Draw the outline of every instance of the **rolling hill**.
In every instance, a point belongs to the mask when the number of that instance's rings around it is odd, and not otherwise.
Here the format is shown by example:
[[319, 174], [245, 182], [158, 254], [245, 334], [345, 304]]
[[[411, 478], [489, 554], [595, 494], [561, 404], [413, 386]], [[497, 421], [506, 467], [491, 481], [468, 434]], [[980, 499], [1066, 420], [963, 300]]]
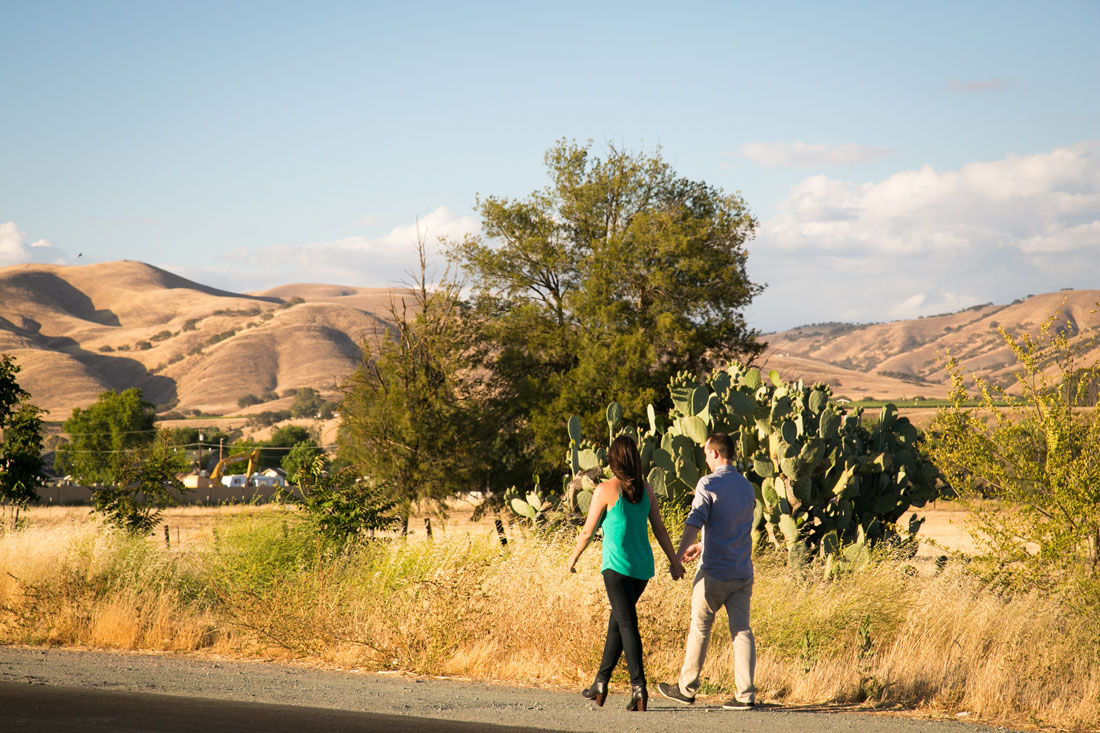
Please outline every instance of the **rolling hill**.
[[[1058, 324], [1074, 337], [1095, 338], [1100, 320], [1096, 305], [1100, 302], [1100, 290], [1070, 290], [1031, 296], [1006, 305], [985, 304], [954, 313], [902, 321], [860, 325], [835, 323], [806, 326], [764, 336], [769, 345], [762, 362], [789, 378], [798, 377], [831, 384], [834, 394], [852, 399], [881, 398], [898, 399], [920, 397], [928, 399], [945, 397], [950, 387], [944, 364], [948, 355], [957, 359], [965, 374], [976, 374], [1015, 393], [1014, 368], [1017, 360], [999, 332], [998, 326], [1015, 336], [1038, 333], [1042, 324], [1055, 314], [1060, 314]], [[1094, 341], [1082, 352], [1082, 364], [1100, 362], [1100, 345]]]
[[[271, 407], [237, 408], [241, 396], [311, 386], [330, 399], [361, 359], [360, 344], [382, 337], [388, 322], [391, 297], [401, 297], [403, 291], [320, 284], [292, 284], [257, 293], [234, 293], [214, 289], [140, 262], [126, 261], [78, 266], [21, 265], [0, 268], [0, 352], [12, 354], [21, 368], [20, 383], [53, 420], [67, 419], [73, 408], [93, 403], [100, 392], [138, 386], [159, 408], [223, 415], [247, 414]], [[1011, 380], [1012, 356], [995, 329], [999, 324], [1014, 333], [1035, 332], [1051, 311], [1063, 311], [1070, 333], [1095, 334], [1100, 290], [1079, 290], [1032, 296], [1008, 305], [983, 305], [954, 314], [871, 325], [821, 324], [765, 335], [769, 345], [760, 362], [789, 378], [832, 384], [835, 395], [853, 398], [933, 398], [945, 396], [949, 385], [941, 361], [949, 350], [967, 370], [1006, 383]], [[1100, 358], [1095, 345], [1089, 359]]]
[[289, 285], [264, 293], [240, 294], [213, 289], [139, 262], [125, 261], [81, 266], [19, 265], [0, 269], [0, 352], [12, 354], [22, 369], [18, 379], [37, 405], [49, 411], [51, 420], [65, 419], [74, 407], [92, 404], [100, 392], [138, 386], [158, 407], [218, 414], [236, 413], [240, 396], [311, 386], [330, 397], [360, 360], [360, 343], [384, 333], [391, 290], [321, 285]]

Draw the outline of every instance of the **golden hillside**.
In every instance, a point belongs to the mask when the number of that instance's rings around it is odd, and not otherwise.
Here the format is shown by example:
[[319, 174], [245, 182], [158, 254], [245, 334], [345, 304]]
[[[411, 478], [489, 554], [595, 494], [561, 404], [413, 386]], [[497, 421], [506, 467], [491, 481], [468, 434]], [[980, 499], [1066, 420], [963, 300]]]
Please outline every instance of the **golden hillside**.
[[382, 288], [353, 288], [322, 285], [289, 285], [265, 293], [239, 294], [212, 289], [140, 262], [126, 261], [79, 266], [19, 265], [0, 269], [0, 352], [11, 353], [22, 368], [19, 379], [36, 404], [50, 411], [49, 419], [66, 419], [74, 407], [91, 404], [102, 391], [141, 387], [147, 399], [163, 407], [219, 414], [238, 413], [237, 400], [244, 395], [312, 386], [328, 397], [359, 362], [363, 339], [376, 339], [385, 328], [391, 290]]
[[[1100, 316], [1096, 311], [1100, 300], [1100, 290], [1069, 290], [1031, 296], [1008, 305], [981, 305], [956, 313], [903, 321], [867, 325], [823, 324], [801, 327], [763, 337], [769, 345], [763, 361], [788, 377], [802, 377], [809, 381], [823, 381], [833, 386], [834, 394], [853, 398], [938, 398], [946, 395], [950, 386], [943, 363], [947, 353], [956, 358], [966, 374], [976, 374], [1014, 390], [1013, 371], [1016, 361], [997, 329], [1002, 325], [1010, 334], [1036, 334], [1052, 314], [1061, 314], [1065, 327], [1079, 338], [1095, 339]], [[1093, 342], [1084, 355], [1084, 363], [1100, 362], [1100, 346]]]
[[[22, 371], [18, 379], [53, 421], [67, 418], [74, 407], [89, 405], [102, 391], [141, 387], [147, 399], [164, 408], [224, 415], [243, 415], [267, 409], [287, 409], [290, 399], [238, 409], [239, 397], [312, 386], [329, 399], [359, 362], [362, 340], [379, 338], [388, 323], [390, 298], [402, 291], [320, 284], [295, 284], [249, 294], [219, 291], [140, 262], [125, 261], [81, 266], [19, 265], [0, 269], [0, 352], [13, 354]], [[829, 324], [807, 326], [765, 336], [769, 346], [762, 359], [764, 367], [778, 369], [785, 378], [832, 384], [836, 396], [890, 398], [943, 397], [949, 389], [941, 360], [948, 350], [970, 371], [1009, 384], [1014, 360], [995, 329], [999, 323], [1014, 333], [1036, 332], [1051, 312], [1064, 311], [1070, 330], [1083, 335], [1095, 335], [1100, 289], [1033, 295], [1009, 305], [984, 305], [953, 314], [873, 325]], [[1091, 360], [1100, 359], [1100, 350], [1092, 349]]]

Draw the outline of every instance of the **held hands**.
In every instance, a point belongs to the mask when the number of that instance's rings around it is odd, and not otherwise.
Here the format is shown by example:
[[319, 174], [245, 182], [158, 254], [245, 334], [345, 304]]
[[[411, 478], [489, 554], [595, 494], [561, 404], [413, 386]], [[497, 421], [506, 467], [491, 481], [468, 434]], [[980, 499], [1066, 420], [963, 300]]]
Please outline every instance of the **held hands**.
[[702, 554], [702, 543], [701, 542], [690, 545], [684, 552], [682, 558], [682, 562], [687, 563], [694, 561]]
[[687, 572], [678, 558], [671, 561], [669, 570], [671, 577], [675, 580], [679, 580], [683, 578]]

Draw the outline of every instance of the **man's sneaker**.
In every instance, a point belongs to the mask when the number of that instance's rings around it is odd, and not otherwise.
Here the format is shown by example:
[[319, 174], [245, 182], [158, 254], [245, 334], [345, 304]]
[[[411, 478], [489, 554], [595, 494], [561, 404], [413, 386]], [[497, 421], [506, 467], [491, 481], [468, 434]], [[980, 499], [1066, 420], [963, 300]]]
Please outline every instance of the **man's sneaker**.
[[731, 699], [723, 703], [722, 708], [730, 710], [752, 710], [755, 706], [755, 702], [743, 702], [739, 701], [735, 698], [731, 698]]
[[678, 702], [682, 704], [689, 705], [693, 704], [695, 700], [694, 696], [689, 697], [681, 692], [678, 683], [669, 684], [664, 682], [658, 684], [658, 691], [665, 697]]

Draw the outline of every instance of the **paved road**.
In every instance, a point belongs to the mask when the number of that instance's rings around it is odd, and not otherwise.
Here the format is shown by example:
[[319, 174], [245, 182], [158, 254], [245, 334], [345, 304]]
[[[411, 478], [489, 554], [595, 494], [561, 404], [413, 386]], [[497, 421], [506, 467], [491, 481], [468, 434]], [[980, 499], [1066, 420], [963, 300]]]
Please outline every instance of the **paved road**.
[[330, 732], [359, 731], [374, 733], [445, 731], [451, 733], [528, 733], [539, 729], [442, 720], [387, 714], [375, 714], [332, 709], [126, 692], [88, 688], [40, 685], [15, 682], [0, 682], [0, 731], [72, 732], [113, 731], [192, 733], [196, 731], [302, 731], [313, 730]]
[[149, 731], [238, 730], [474, 731], [493, 733], [526, 730], [590, 731], [641, 731], [683, 729], [698, 731], [763, 731], [767, 733], [801, 733], [805, 731], [872, 733], [984, 733], [1003, 729], [946, 721], [927, 721], [827, 707], [765, 707], [746, 712], [721, 710], [720, 699], [701, 700], [693, 707], [683, 707], [655, 695], [646, 714], [621, 711], [627, 696], [615, 689], [602, 709], [569, 692], [414, 677], [324, 670], [273, 663], [225, 661], [175, 655], [133, 654], [0, 647], [0, 731]]

